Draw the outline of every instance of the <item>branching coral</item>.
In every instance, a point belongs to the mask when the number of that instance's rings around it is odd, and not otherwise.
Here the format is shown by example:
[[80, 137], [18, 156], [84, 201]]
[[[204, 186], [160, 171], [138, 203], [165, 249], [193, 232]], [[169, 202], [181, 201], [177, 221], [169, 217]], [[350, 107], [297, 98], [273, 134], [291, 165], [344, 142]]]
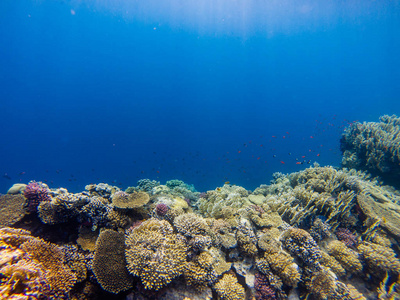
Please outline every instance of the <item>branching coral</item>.
[[362, 265], [357, 252], [354, 251], [349, 248], [342, 242], [337, 240], [333, 240], [328, 244], [327, 248], [329, 255], [333, 256], [348, 272], [355, 274], [360, 273], [362, 269]]
[[133, 281], [132, 277], [128, 272], [126, 268], [124, 234], [111, 230], [103, 230], [97, 240], [93, 262], [93, 271], [98, 281], [104, 290], [116, 294], [122, 291], [125, 291], [133, 286]]
[[49, 195], [49, 191], [48, 186], [40, 182], [31, 181], [26, 187], [24, 191], [24, 195], [26, 199], [26, 203], [28, 211], [33, 212], [37, 210], [38, 205], [42, 202], [50, 201], [51, 199]]
[[182, 274], [185, 267], [186, 259], [186, 246], [173, 232], [172, 226], [168, 222], [151, 219], [144, 222], [140, 225], [136, 227], [127, 235], [126, 242], [126, 257], [128, 264], [128, 269], [131, 274], [140, 277], [142, 283], [146, 289], [158, 290], [170, 283], [173, 279]]

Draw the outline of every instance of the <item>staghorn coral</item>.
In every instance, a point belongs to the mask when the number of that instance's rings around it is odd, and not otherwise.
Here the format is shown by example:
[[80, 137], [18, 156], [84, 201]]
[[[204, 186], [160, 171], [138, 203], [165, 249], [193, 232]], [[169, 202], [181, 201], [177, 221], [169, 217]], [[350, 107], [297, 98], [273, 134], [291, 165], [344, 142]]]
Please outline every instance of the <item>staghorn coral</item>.
[[125, 241], [124, 234], [108, 229], [101, 232], [96, 242], [96, 246], [93, 261], [93, 271], [99, 283], [103, 289], [109, 292], [117, 294], [118, 293], [130, 289], [133, 285], [133, 279], [127, 270], [126, 266], [125, 251]]
[[351, 168], [366, 170], [386, 180], [391, 184], [398, 185], [400, 177], [400, 118], [394, 115], [391, 116], [385, 115], [380, 118], [380, 123], [372, 122], [366, 122], [362, 123], [356, 122], [352, 123], [344, 132], [340, 141], [341, 150], [343, 154], [342, 165]]
[[20, 194], [15, 195], [0, 195], [0, 227], [6, 226], [10, 226], [21, 220], [25, 216], [26, 212], [25, 207], [24, 209], [25, 203], [25, 197]]
[[354, 251], [349, 248], [342, 242], [337, 240], [333, 240], [328, 244], [327, 248], [328, 254], [332, 256], [349, 272], [355, 274], [360, 273], [362, 269], [362, 265], [359, 259], [358, 253]]
[[400, 276], [400, 262], [392, 249], [376, 244], [368, 242], [362, 242], [357, 248], [360, 253], [365, 261], [370, 270], [373, 275], [380, 277], [384, 277], [387, 272], [392, 275], [396, 276]]
[[138, 208], [143, 206], [148, 203], [150, 199], [149, 195], [145, 192], [140, 191], [138, 192], [134, 192], [129, 194], [122, 191], [118, 191], [113, 194], [112, 199], [112, 204], [116, 207], [122, 209], [129, 209]]
[[229, 274], [224, 274], [224, 275], [214, 286], [214, 288], [217, 293], [222, 300], [240, 300], [245, 299], [245, 292], [243, 287], [238, 283], [236, 278], [233, 275]]
[[173, 232], [172, 226], [168, 222], [151, 219], [144, 222], [140, 225], [132, 229], [128, 234], [126, 238], [126, 257], [128, 264], [127, 268], [131, 274], [140, 277], [142, 283], [146, 289], [154, 290], [158, 290], [170, 283], [175, 278], [182, 274], [185, 267], [186, 259], [186, 246]]
[[320, 267], [319, 261], [321, 257], [320, 249], [314, 240], [308, 232], [304, 230], [296, 228], [290, 228], [285, 231], [281, 238], [283, 246], [292, 254], [300, 258], [303, 262], [307, 266], [314, 270], [318, 270]]
[[39, 182], [32, 181], [25, 187], [24, 194], [26, 201], [27, 210], [30, 212], [36, 212], [37, 210], [38, 205], [42, 202], [46, 202], [51, 200], [50, 196], [49, 195], [49, 191], [48, 186], [43, 183]]

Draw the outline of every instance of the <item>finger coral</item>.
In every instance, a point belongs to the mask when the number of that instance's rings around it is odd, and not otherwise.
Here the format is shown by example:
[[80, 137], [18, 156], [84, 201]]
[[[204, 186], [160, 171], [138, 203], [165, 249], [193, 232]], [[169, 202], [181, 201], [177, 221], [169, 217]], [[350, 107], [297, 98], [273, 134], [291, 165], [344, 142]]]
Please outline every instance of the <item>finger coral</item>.
[[100, 234], [97, 240], [93, 262], [93, 271], [98, 281], [104, 290], [115, 294], [127, 290], [133, 286], [133, 278], [126, 269], [125, 248], [125, 241], [124, 234], [111, 230], [103, 230]]
[[128, 265], [127, 267], [130, 273], [136, 276], [140, 277], [142, 283], [145, 289], [158, 290], [170, 283], [175, 278], [182, 274], [184, 270], [186, 262], [186, 246], [173, 232], [172, 226], [168, 222], [151, 219], [144, 222], [140, 225], [134, 228], [126, 237], [126, 257]]

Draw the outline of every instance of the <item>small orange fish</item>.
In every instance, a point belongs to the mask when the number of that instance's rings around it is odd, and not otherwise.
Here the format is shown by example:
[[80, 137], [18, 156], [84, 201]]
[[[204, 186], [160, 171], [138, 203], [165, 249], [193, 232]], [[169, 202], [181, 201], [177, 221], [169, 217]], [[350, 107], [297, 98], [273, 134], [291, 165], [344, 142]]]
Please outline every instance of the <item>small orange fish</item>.
[[230, 181], [227, 181], [223, 184], [230, 184]]
[[311, 136], [309, 137], [312, 139], [315, 137]]
[[317, 155], [319, 158], [320, 154], [320, 153], [318, 153]]
[[257, 157], [257, 160], [260, 160], [260, 157]]
[[285, 164], [285, 162], [284, 161], [280, 161], [281, 164]]
[[304, 154], [302, 157], [301, 155], [301, 158], [305, 158]]
[[296, 164], [303, 164], [300, 162], [296, 162]]
[[272, 138], [276, 138], [277, 137], [273, 135]]
[[241, 152], [239, 149], [238, 153], [240, 154]]

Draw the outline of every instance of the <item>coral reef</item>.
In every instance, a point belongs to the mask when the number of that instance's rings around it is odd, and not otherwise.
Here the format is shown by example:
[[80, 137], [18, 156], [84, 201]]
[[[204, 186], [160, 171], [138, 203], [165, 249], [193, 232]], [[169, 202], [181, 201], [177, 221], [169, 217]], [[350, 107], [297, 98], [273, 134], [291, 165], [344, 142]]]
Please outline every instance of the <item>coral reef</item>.
[[327, 248], [328, 254], [334, 257], [343, 267], [347, 271], [351, 273], [356, 273], [354, 274], [360, 273], [363, 267], [357, 252], [352, 250], [346, 246], [343, 242], [337, 240], [333, 240], [328, 244]]
[[25, 216], [26, 212], [25, 207], [24, 209], [25, 203], [25, 197], [19, 194], [15, 195], [7, 194], [9, 195], [0, 195], [0, 227], [6, 226], [10, 226], [21, 220]]
[[169, 208], [166, 204], [162, 203], [158, 203], [156, 206], [156, 214], [159, 216], [165, 216], [169, 209]]
[[344, 132], [340, 141], [341, 150], [343, 154], [342, 165], [349, 168], [367, 170], [376, 176], [377, 175], [384, 179], [391, 184], [398, 185], [400, 177], [400, 118], [394, 115], [391, 116], [385, 115], [380, 118], [380, 122], [366, 122], [362, 123], [356, 122], [352, 123]]
[[173, 232], [172, 226], [167, 222], [154, 219], [150, 219], [136, 227], [126, 236], [126, 257], [128, 265], [127, 267], [130, 273], [136, 276], [140, 277], [142, 283], [146, 289], [158, 290], [170, 283], [175, 278], [182, 274], [184, 270], [186, 262], [186, 246]]
[[125, 239], [124, 234], [108, 229], [101, 232], [96, 242], [96, 246], [93, 261], [93, 271], [99, 283], [103, 289], [109, 292], [117, 294], [118, 293], [129, 289], [133, 287], [133, 278], [128, 272], [126, 267], [125, 252]]

